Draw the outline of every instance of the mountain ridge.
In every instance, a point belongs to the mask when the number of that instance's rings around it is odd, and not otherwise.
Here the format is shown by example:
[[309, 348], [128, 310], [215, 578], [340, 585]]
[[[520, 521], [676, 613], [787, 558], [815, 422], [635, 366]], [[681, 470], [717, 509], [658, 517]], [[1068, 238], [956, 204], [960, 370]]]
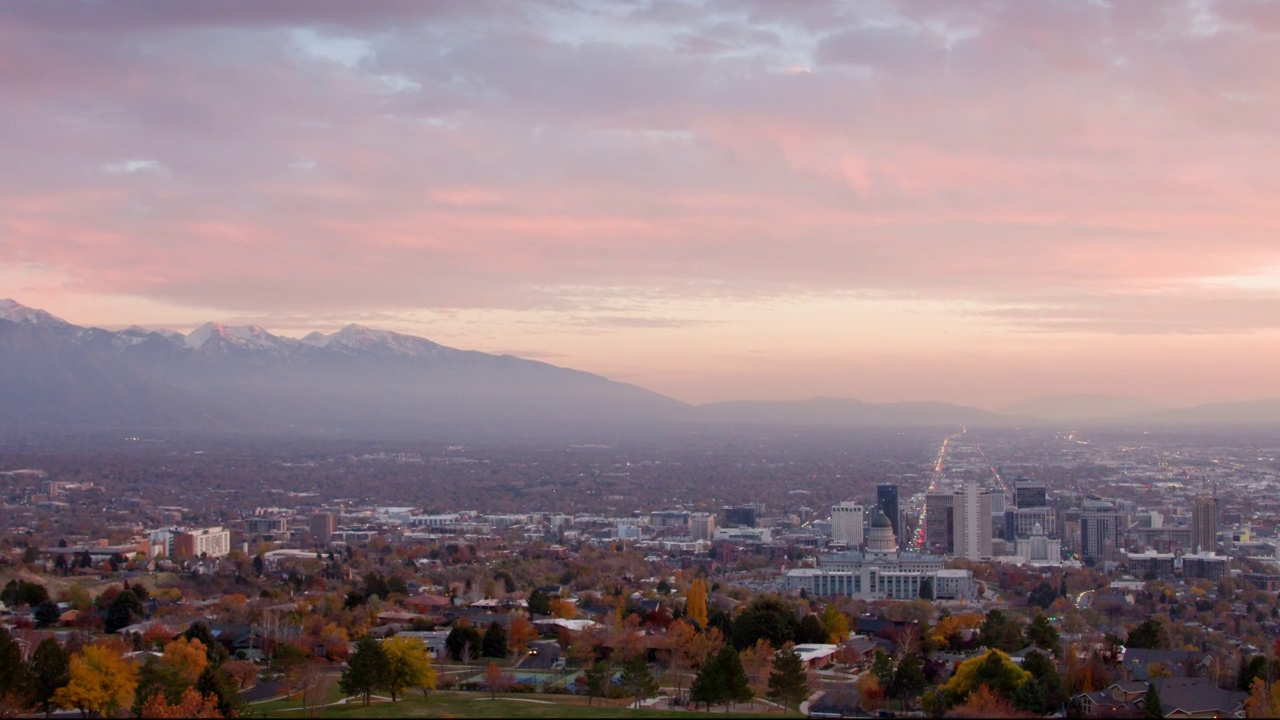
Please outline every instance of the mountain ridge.
[[478, 425], [549, 422], [588, 425], [686, 422], [712, 424], [855, 427], [884, 426], [1010, 426], [1072, 423], [1083, 426], [1133, 424], [1163, 426], [1246, 423], [1280, 424], [1280, 399], [1217, 403], [1165, 409], [1136, 398], [1087, 394], [1042, 396], [992, 409], [934, 401], [877, 402], [822, 396], [790, 401], [732, 401], [692, 404], [600, 375], [534, 360], [449, 347], [425, 338], [350, 323], [331, 333], [313, 332], [300, 339], [277, 335], [259, 326], [208, 322], [186, 333], [132, 326], [116, 331], [80, 326], [12, 300], [0, 300], [0, 421], [123, 423], [224, 427], [321, 427], [327, 430], [365, 426], [413, 428], [463, 423]]

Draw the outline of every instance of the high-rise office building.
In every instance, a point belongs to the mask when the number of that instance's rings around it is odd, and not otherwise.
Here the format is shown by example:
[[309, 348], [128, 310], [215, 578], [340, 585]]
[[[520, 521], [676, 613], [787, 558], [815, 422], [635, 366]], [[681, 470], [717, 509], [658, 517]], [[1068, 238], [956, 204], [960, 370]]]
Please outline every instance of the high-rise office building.
[[318, 513], [311, 516], [309, 526], [311, 536], [315, 542], [324, 544], [329, 542], [336, 531], [336, 517], [331, 513]]
[[725, 507], [723, 510], [725, 522], [724, 523], [725, 527], [755, 527], [757, 520], [757, 508], [753, 505], [746, 505], [735, 507]]
[[965, 483], [963, 491], [956, 494], [955, 527], [954, 554], [958, 557], [974, 560], [988, 560], [993, 556], [992, 539], [992, 527], [991, 492], [982, 489], [976, 481], [970, 480]]
[[1107, 559], [1115, 551], [1121, 549], [1125, 524], [1123, 515], [1113, 503], [1101, 500], [1087, 500], [1080, 509], [1080, 547], [1082, 555], [1091, 559]]
[[1195, 499], [1192, 510], [1192, 553], [1214, 553], [1217, 549], [1217, 544], [1219, 509], [1216, 497], [1209, 495], [1201, 495]]
[[690, 531], [691, 537], [695, 540], [703, 540], [708, 541], [712, 539], [715, 533], [716, 527], [716, 517], [713, 513], [700, 512], [694, 513], [690, 516]]
[[1048, 508], [1047, 495], [1047, 489], [1044, 483], [1036, 480], [1025, 478], [1017, 478], [1014, 482], [1014, 506], [1020, 509], [1041, 508]]
[[877, 486], [876, 504], [878, 508], [889, 520], [900, 546], [903, 542], [904, 535], [902, 526], [899, 497], [899, 488], [898, 484], [884, 483]]
[[857, 548], [861, 546], [864, 540], [865, 508], [856, 502], [843, 502], [832, 507], [831, 520], [833, 542], [849, 548]]
[[925, 504], [925, 522], [924, 551], [941, 554], [953, 554], [955, 550], [954, 539], [955, 516], [956, 512], [956, 493], [931, 493], [926, 495]]

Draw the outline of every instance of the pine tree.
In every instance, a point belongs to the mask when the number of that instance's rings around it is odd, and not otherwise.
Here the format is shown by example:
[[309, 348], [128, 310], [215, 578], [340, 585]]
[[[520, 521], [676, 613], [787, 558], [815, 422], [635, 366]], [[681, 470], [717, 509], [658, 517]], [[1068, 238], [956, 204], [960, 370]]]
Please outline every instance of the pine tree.
[[624, 663], [620, 680], [620, 685], [624, 692], [635, 699], [637, 707], [645, 699], [657, 693], [659, 683], [653, 676], [643, 655], [637, 655]]
[[496, 658], [503, 658], [507, 656], [507, 637], [506, 632], [502, 625], [495, 621], [490, 624], [483, 635], [482, 644], [482, 654], [485, 657]]
[[807, 676], [800, 656], [792, 650], [784, 649], [777, 654], [768, 682], [769, 689], [768, 697], [783, 704], [784, 708], [790, 709], [794, 706], [798, 706], [810, 693]]
[[737, 651], [727, 646], [719, 652], [719, 661], [724, 663], [727, 695], [727, 700], [731, 703], [739, 703], [751, 701], [754, 694], [750, 687], [750, 681], [741, 662], [741, 657]]
[[350, 695], [360, 695], [366, 707], [369, 703], [371, 694], [375, 688], [381, 686], [390, 673], [390, 663], [378, 642], [372, 636], [366, 635], [357, 641], [355, 651], [347, 661], [348, 668], [341, 675], [339, 684], [342, 691]]
[[606, 662], [596, 662], [585, 669], [583, 678], [590, 705], [595, 697], [604, 697], [607, 691], [613, 674], [611, 666]]
[[1148, 718], [1164, 718], [1165, 716], [1158, 690], [1154, 684], [1150, 684], [1146, 693], [1143, 699], [1143, 717]]
[[27, 667], [23, 662], [21, 649], [18, 644], [11, 636], [7, 629], [0, 627], [0, 701], [8, 696], [15, 697], [27, 694], [30, 681]]
[[29, 674], [31, 679], [30, 698], [35, 708], [50, 716], [54, 707], [53, 698], [55, 693], [70, 682], [70, 656], [55, 638], [45, 638], [36, 648], [29, 663]]

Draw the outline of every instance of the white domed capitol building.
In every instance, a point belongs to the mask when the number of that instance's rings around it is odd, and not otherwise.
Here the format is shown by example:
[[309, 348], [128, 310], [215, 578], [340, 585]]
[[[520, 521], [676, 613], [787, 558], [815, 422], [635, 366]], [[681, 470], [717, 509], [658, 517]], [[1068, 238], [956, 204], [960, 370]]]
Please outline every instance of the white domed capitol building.
[[784, 587], [788, 590], [802, 589], [814, 596], [840, 595], [869, 600], [887, 599], [908, 600], [922, 597], [922, 586], [935, 599], [959, 600], [972, 598], [973, 594], [972, 572], [965, 570], [948, 570], [944, 568], [944, 558], [939, 556], [899, 552], [897, 539], [890, 520], [883, 512], [877, 511], [867, 534], [865, 550], [826, 554], [819, 557], [819, 567], [793, 569], [786, 574]]

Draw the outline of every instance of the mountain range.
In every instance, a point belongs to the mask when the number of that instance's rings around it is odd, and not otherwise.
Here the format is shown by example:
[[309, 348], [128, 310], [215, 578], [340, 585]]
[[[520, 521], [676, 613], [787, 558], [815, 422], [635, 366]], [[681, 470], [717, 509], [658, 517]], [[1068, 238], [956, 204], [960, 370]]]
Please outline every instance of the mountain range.
[[228, 326], [210, 322], [188, 333], [132, 327], [117, 331], [82, 327], [11, 300], [0, 300], [0, 422], [75, 427], [343, 433], [415, 432], [429, 428], [466, 426], [494, 431], [521, 426], [619, 427], [661, 423], [857, 426], [1004, 426], [1064, 423], [1177, 424], [1280, 423], [1280, 399], [1165, 409], [1135, 399], [1104, 396], [1060, 396], [1034, 399], [994, 411], [934, 402], [869, 403], [851, 399], [819, 398], [788, 402], [725, 402], [693, 406], [624, 382], [532, 360], [447, 347], [422, 338], [350, 324], [331, 334], [313, 333], [301, 339], [278, 336], [258, 326]]

